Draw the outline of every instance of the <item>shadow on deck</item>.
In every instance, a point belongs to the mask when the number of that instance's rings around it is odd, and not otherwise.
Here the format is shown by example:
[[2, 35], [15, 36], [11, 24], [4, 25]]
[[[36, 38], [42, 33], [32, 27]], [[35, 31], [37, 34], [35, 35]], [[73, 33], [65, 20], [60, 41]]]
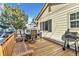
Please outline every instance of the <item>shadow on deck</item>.
[[29, 49], [28, 45], [24, 42], [22, 41], [20, 42], [16, 42], [16, 43], [13, 50], [12, 55], [13, 56], [31, 56], [33, 54], [33, 50], [31, 49]]
[[[15, 56], [19, 55], [18, 56], [20, 55], [21, 56], [33, 55], [31, 56], [75, 56], [75, 54], [74, 50], [69, 49], [65, 49], [67, 50], [65, 51], [62, 50], [62, 46], [54, 42], [51, 42], [47, 40], [42, 39], [38, 39], [38, 40], [35, 41], [37, 42], [30, 44], [32, 43], [24, 42], [20, 42], [16, 43], [15, 47], [13, 51], [13, 54], [11, 55]], [[79, 56], [79, 51], [78, 54]], [[29, 47], [29, 48], [28, 49], [28, 47]]]

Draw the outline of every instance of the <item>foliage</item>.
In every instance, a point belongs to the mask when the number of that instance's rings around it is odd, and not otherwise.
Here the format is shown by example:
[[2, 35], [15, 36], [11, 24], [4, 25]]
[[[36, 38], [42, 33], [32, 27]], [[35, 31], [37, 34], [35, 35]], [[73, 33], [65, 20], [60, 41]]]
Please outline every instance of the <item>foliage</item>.
[[[26, 24], [28, 19], [24, 12], [20, 9], [15, 7], [12, 7], [5, 5], [0, 18], [0, 23], [1, 21], [0, 25], [2, 24], [4, 27], [6, 25], [6, 29], [8, 27], [14, 27], [17, 31], [17, 29], [21, 29], [25, 28], [25, 24]], [[0, 26], [0, 27], [1, 27], [1, 26]], [[2, 28], [3, 28], [3, 27], [2, 27]]]

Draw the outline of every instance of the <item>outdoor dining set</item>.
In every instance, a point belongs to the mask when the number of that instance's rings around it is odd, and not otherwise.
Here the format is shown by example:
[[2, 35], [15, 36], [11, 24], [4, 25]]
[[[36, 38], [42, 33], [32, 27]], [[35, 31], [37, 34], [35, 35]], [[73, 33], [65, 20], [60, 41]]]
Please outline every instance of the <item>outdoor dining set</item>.
[[[74, 47], [75, 55], [77, 56], [79, 49], [79, 44], [78, 43], [79, 39], [78, 32], [71, 32], [68, 28], [67, 31], [66, 30], [63, 36], [62, 34], [62, 40], [64, 41], [63, 50], [64, 52], [66, 49], [67, 48], [71, 48], [71, 46], [70, 42], [74, 42]], [[35, 41], [37, 37], [37, 36], [41, 36], [42, 33], [41, 32], [37, 33], [37, 30], [31, 30], [31, 32], [27, 32], [26, 35], [26, 39], [27, 37], [26, 41], [32, 40], [31, 41], [35, 42]]]
[[[74, 48], [73, 48], [75, 52], [76, 57], [77, 56], [79, 49], [79, 44], [78, 43], [79, 39], [78, 32], [71, 32], [68, 28], [67, 31], [66, 30], [63, 36], [62, 34], [62, 40], [64, 41], [63, 50], [64, 52], [66, 49], [67, 48], [71, 48], [71, 46], [74, 46]], [[41, 37], [42, 33], [41, 32], [37, 33], [37, 30], [31, 30], [31, 32], [27, 32], [25, 35], [26, 39], [24, 40], [30, 42], [28, 41], [32, 42], [35, 42], [38, 35], [39, 36]], [[74, 44], [72, 45], [69, 43], [74, 42]]]
[[28, 41], [35, 42], [35, 41], [38, 35], [39, 37], [41, 35], [40, 31], [38, 34], [37, 31], [38, 30], [31, 30], [30, 32], [26, 32], [25, 37], [26, 37], [25, 41]]

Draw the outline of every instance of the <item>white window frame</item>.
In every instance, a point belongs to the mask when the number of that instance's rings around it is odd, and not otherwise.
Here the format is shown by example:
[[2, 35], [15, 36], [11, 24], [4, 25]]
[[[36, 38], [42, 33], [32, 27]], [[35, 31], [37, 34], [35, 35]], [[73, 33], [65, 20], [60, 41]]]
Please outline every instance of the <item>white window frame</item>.
[[[51, 20], [52, 21], [52, 19], [48, 19], [50, 20], [42, 21], [42, 23], [44, 23], [42, 27], [43, 27], [43, 30], [40, 31], [51, 32], [52, 32], [52, 28], [51, 26], [51, 31], [49, 31], [49, 21], [48, 23], [47, 27], [48, 25], [48, 30], [45, 30], [45, 25], [46, 27], [45, 22]], [[51, 24], [52, 27], [52, 22]], [[40, 21], [40, 23], [41, 23], [41, 22]], [[41, 27], [41, 26], [40, 25], [40, 27]]]
[[[73, 12], [69, 13], [69, 15], [68, 19], [69, 17], [68, 22], [68, 27], [69, 29], [79, 29], [79, 27], [74, 27], [72, 28], [71, 26], [71, 22], [77, 20], [75, 21], [79, 21], [79, 19], [70, 20], [70, 16], [71, 14], [79, 12], [79, 11], [75, 11], [77, 12]], [[77, 14], [76, 15], [77, 17]]]

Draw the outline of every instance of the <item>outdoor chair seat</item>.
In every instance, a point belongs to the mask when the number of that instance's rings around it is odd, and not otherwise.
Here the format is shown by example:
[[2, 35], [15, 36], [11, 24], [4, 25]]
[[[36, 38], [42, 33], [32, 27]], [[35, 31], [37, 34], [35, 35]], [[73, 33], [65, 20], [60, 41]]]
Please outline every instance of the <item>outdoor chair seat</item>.
[[31, 38], [31, 34], [26, 34], [25, 39], [26, 37], [25, 41], [29, 41]]

